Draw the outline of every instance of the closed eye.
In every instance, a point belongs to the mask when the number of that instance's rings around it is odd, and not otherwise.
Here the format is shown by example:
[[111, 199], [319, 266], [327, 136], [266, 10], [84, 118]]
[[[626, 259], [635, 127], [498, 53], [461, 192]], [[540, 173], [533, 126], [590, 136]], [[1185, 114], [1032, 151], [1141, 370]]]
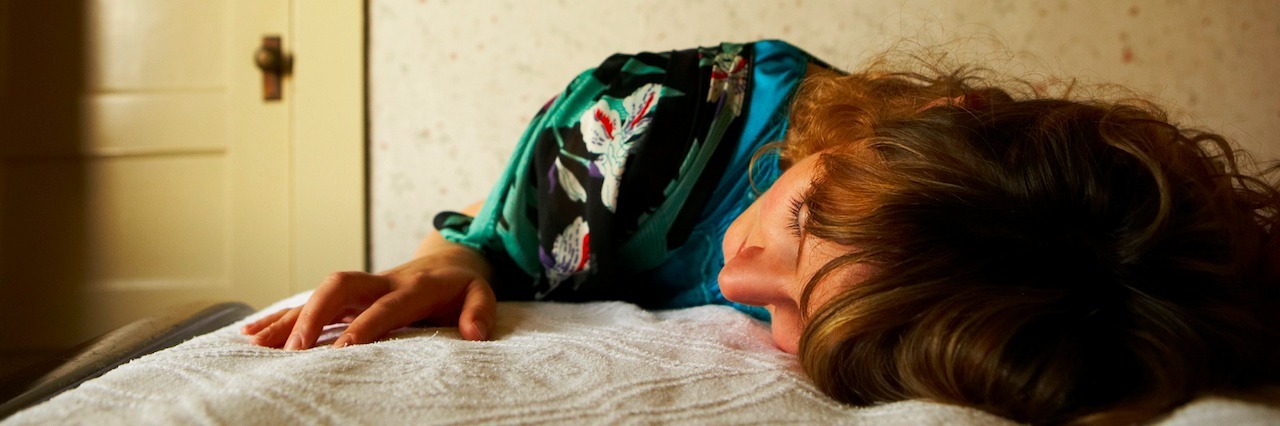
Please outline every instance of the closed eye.
[[788, 228], [797, 239], [803, 237], [803, 225], [801, 222], [801, 214], [804, 207], [804, 197], [793, 197], [790, 201]]

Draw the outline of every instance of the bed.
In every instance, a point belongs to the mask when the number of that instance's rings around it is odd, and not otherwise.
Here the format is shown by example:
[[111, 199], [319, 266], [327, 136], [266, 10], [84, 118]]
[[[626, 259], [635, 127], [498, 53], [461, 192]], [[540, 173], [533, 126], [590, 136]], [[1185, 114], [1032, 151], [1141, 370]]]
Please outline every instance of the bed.
[[[651, 313], [626, 303], [499, 303], [494, 342], [468, 342], [450, 328], [407, 328], [396, 331], [388, 341], [339, 349], [326, 347], [294, 352], [255, 347], [236, 331], [244, 323], [264, 313], [300, 303], [309, 295], [304, 293], [285, 299], [259, 312], [173, 346], [129, 361], [2, 421], [6, 425], [83, 423], [100, 424], [478, 424], [725, 424], [1009, 424], [1001, 419], [976, 410], [921, 401], [908, 401], [863, 408], [844, 407], [820, 394], [799, 370], [795, 357], [773, 348], [767, 326], [720, 305]], [[1217, 397], [1205, 397], [1182, 408], [1159, 422], [1165, 425], [1234, 424], [1280, 424], [1280, 408]], [[328, 326], [320, 342], [333, 342], [343, 325]], [[233, 314], [223, 308], [220, 319]]]

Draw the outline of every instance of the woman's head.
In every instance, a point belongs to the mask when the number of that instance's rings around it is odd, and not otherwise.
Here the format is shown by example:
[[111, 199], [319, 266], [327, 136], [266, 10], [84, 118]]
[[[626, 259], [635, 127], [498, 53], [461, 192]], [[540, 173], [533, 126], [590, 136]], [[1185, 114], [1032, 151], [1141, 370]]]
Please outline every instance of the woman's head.
[[974, 87], [959, 73], [928, 80], [917, 75], [867, 73], [843, 77], [812, 77], [798, 98], [783, 155], [799, 165], [813, 164], [813, 186], [805, 193], [803, 234], [829, 247], [838, 247], [801, 288], [797, 310], [805, 327], [798, 346], [803, 364], [820, 388], [841, 401], [859, 404], [915, 398], [973, 406], [1019, 420], [1054, 423], [1083, 419], [1135, 419], [1161, 412], [1204, 391], [1243, 384], [1275, 373], [1252, 370], [1269, 366], [1276, 352], [1275, 314], [1262, 304], [1276, 301], [1274, 280], [1265, 277], [1266, 253], [1274, 248], [1279, 200], [1273, 187], [1239, 175], [1233, 151], [1220, 136], [1176, 128], [1152, 105], [1012, 97], [999, 89]]
[[[812, 312], [802, 309], [801, 301], [806, 297], [806, 287], [817, 271], [834, 259], [849, 252], [852, 248], [811, 237], [805, 232], [804, 225], [808, 219], [806, 201], [814, 191], [813, 185], [820, 167], [817, 156], [810, 156], [793, 164], [783, 175], [729, 226], [722, 244], [726, 262], [720, 273], [718, 282], [725, 297], [736, 302], [765, 307], [770, 313], [774, 340], [782, 350], [796, 354], [804, 326], [804, 319]], [[820, 306], [838, 283], [856, 281], [861, 265], [853, 265], [839, 272], [846, 276], [810, 290], [811, 306]]]

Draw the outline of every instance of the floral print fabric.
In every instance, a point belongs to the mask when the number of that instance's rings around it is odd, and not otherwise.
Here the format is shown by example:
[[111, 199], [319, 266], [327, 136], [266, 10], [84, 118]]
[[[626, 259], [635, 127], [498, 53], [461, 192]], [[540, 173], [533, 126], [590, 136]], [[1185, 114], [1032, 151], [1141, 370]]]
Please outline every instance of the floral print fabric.
[[[670, 52], [612, 56], [596, 68], [583, 73], [540, 111], [526, 131], [506, 171], [475, 219], [448, 211], [436, 217], [436, 225], [447, 239], [481, 250], [494, 265], [494, 288], [500, 300], [625, 300], [651, 307], [664, 307], [679, 289], [651, 284], [665, 264], [686, 243], [710, 206], [719, 204], [713, 198], [729, 165], [743, 162], [742, 152], [752, 153], [758, 144], [740, 147], [745, 112], [749, 110], [754, 44], [723, 44], [712, 47]], [[705, 285], [705, 276], [690, 279], [692, 285]]]
[[645, 132], [652, 117], [655, 105], [660, 96], [661, 86], [651, 83], [639, 88], [622, 100], [622, 110], [615, 109], [603, 98], [584, 113], [580, 120], [580, 131], [586, 143], [587, 151], [598, 156], [591, 164], [591, 177], [603, 177], [601, 202], [610, 211], [615, 211], [619, 184], [628, 157], [633, 146]]

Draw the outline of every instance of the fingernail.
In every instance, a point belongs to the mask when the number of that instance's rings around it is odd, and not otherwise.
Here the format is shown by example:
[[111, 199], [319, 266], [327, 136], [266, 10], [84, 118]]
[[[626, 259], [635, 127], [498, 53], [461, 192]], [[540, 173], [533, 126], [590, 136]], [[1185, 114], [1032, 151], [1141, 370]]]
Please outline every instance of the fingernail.
[[333, 347], [337, 348], [341, 348], [346, 347], [350, 345], [350, 341], [351, 339], [349, 335], [343, 334], [337, 339], [333, 345]]
[[478, 340], [488, 340], [488, 334], [483, 322], [477, 321], [472, 321], [471, 325], [476, 331], [478, 336]]
[[296, 334], [292, 334], [287, 341], [283, 349], [292, 351], [301, 349], [301, 337]]

